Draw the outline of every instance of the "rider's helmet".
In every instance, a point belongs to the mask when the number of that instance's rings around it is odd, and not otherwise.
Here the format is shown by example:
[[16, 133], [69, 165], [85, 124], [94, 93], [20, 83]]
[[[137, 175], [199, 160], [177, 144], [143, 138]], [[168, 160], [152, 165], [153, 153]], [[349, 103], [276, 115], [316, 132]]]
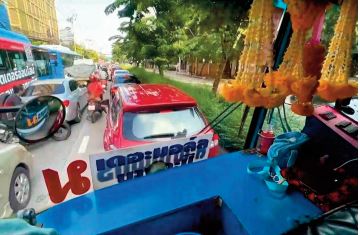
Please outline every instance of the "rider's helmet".
[[90, 82], [96, 82], [98, 80], [98, 76], [94, 73], [92, 73], [89, 78]]

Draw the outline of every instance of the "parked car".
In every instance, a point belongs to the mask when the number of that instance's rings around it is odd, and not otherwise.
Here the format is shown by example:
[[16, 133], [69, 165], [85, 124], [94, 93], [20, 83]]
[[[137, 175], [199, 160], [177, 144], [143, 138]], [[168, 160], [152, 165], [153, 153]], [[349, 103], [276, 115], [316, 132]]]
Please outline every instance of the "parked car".
[[87, 104], [87, 87], [79, 87], [76, 81], [70, 78], [64, 79], [53, 79], [37, 81], [32, 82], [26, 90], [21, 98], [24, 103], [35, 97], [42, 95], [52, 95], [60, 99], [63, 103], [66, 108], [66, 114], [65, 121], [71, 121], [80, 122], [82, 115], [82, 111]]
[[110, 110], [107, 116], [107, 123], [104, 134], [104, 149], [107, 151], [114, 149], [124, 148], [146, 144], [151, 142], [169, 140], [176, 138], [187, 137], [199, 134], [212, 133], [213, 135], [209, 157], [217, 156], [219, 148], [218, 144], [219, 136], [211, 129], [203, 130], [205, 126], [209, 123], [198, 108], [195, 100], [191, 97], [179, 90], [171, 86], [155, 84], [144, 84], [140, 85], [134, 84], [128, 84], [118, 88], [110, 102]]
[[0, 218], [9, 217], [12, 213], [25, 208], [30, 200], [31, 194], [31, 184], [32, 162], [33, 157], [31, 153], [26, 150], [22, 145], [18, 144], [10, 144], [0, 143], [0, 214]]
[[134, 75], [130, 74], [124, 74], [120, 75], [117, 75], [114, 79], [110, 90], [112, 95], [113, 94], [114, 94], [119, 86], [123, 86], [124, 84], [128, 84], [130, 83], [135, 84], [139, 84], [141, 83], [139, 79]]
[[129, 74], [131, 73], [127, 70], [117, 69], [115, 69], [112, 75], [112, 79], [113, 81], [115, 77], [119, 75]]

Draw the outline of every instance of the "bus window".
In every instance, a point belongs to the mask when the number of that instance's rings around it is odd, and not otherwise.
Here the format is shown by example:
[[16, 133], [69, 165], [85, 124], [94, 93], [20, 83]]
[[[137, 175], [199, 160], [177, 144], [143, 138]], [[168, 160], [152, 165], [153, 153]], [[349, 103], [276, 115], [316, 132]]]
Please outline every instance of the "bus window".
[[9, 60], [10, 60], [11, 66], [13, 69], [21, 70], [26, 68], [26, 57], [25, 52], [17, 51], [9, 51], [7, 52], [8, 56]]
[[2, 50], [0, 50], [0, 74], [4, 74], [5, 73], [9, 70], [9, 66], [7, 58], [6, 52]]
[[36, 65], [37, 72], [39, 77], [48, 76], [52, 74], [52, 72], [50, 66], [50, 60], [48, 52], [33, 50], [33, 55]]
[[64, 68], [70, 67], [74, 65], [74, 63], [75, 55], [73, 55], [61, 53], [61, 57], [63, 62]]
[[57, 60], [57, 56], [56, 53], [50, 53], [49, 56], [50, 56], [50, 60], [54, 62], [58, 61]]

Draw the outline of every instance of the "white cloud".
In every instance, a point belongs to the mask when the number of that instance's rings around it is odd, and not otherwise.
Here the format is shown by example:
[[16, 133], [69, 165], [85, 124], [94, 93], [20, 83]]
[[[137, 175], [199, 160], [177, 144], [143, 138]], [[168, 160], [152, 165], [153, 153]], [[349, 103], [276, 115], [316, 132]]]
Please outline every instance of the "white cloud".
[[115, 0], [56, 0], [56, 6], [59, 29], [72, 25], [65, 20], [75, 14], [77, 15], [77, 19], [74, 24], [75, 36], [75, 41], [78, 43], [82, 43], [95, 50], [107, 54], [111, 54], [111, 48], [112, 42], [107, 40], [112, 36], [120, 33], [117, 30], [122, 20], [119, 19], [116, 12], [110, 15], [106, 15], [104, 12], [105, 8]]

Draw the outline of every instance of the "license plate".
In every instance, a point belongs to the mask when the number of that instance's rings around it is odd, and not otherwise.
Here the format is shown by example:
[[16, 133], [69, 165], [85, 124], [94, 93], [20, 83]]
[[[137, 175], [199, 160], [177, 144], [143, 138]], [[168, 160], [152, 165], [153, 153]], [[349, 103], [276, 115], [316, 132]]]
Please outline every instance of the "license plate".
[[88, 110], [90, 111], [94, 111], [95, 109], [95, 105], [88, 105]]

